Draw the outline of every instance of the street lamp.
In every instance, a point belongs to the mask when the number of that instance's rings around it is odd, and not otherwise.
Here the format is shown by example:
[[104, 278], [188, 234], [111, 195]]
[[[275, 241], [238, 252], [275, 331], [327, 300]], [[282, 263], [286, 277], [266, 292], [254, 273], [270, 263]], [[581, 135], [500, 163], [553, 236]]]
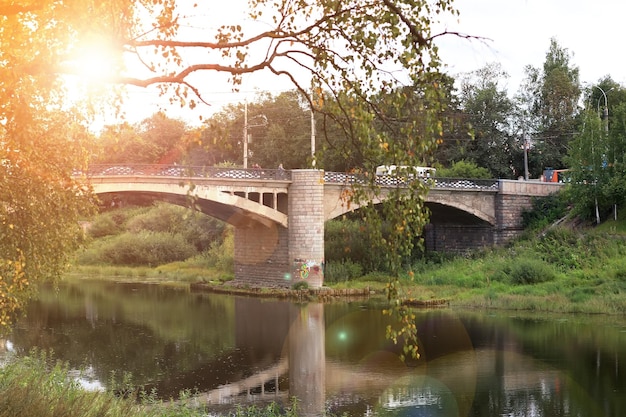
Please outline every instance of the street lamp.
[[[608, 102], [607, 93], [615, 87], [611, 87], [611, 88], [605, 92], [602, 88], [596, 85], [592, 86], [597, 88], [601, 91], [604, 98], [604, 106], [603, 115], [605, 127], [605, 135], [609, 136], [608, 135], [609, 130], [608, 107]], [[595, 206], [596, 216], [596, 220], [599, 225], [600, 219], [598, 209], [597, 197], [596, 196]], [[617, 220], [617, 204], [614, 204], [614, 220]], [[599, 103], [600, 105], [600, 99], [598, 99], [597, 108], [598, 114], [600, 114]], [[597, 173], [596, 175], [596, 183], [597, 181]], [[614, 156], [615, 159], [615, 152], [613, 152]]]
[[[603, 112], [603, 117], [605, 121], [605, 132], [608, 132], [608, 100], [607, 95], [606, 93], [610, 92], [614, 87], [611, 88], [605, 92], [602, 88], [596, 85], [592, 86], [595, 87], [599, 89], [602, 93], [604, 98], [604, 104], [605, 104]], [[598, 114], [600, 113], [599, 108], [600, 99], [598, 99], [598, 103], [597, 106], [598, 110]]]

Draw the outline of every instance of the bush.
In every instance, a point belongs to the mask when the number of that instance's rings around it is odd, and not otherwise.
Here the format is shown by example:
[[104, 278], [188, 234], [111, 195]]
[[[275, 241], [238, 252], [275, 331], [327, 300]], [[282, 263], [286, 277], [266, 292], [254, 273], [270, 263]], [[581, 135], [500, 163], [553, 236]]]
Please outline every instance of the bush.
[[140, 214], [129, 219], [126, 223], [126, 230], [136, 234], [141, 231], [164, 232], [168, 232], [172, 233], [176, 232], [180, 225], [184, 215], [183, 210], [189, 210], [183, 208], [167, 204], [157, 204], [144, 213]]
[[563, 218], [567, 213], [567, 203], [565, 198], [558, 193], [542, 197], [534, 197], [531, 202], [531, 209], [522, 211], [522, 221], [524, 228], [538, 229], [543, 228], [553, 223], [557, 220]]
[[126, 229], [131, 232], [137, 233], [141, 231], [166, 232], [180, 234], [200, 252], [208, 249], [214, 241], [219, 240], [221, 244], [221, 236], [227, 224], [211, 217], [188, 208], [169, 204], [157, 204], [144, 213], [142, 213], [128, 220], [126, 224]]
[[124, 233], [104, 242], [100, 250], [100, 259], [105, 263], [115, 265], [138, 266], [155, 266], [171, 262], [181, 261], [193, 256], [196, 252], [195, 248], [190, 244], [179, 234], [149, 232], [143, 231], [137, 234], [129, 233]]
[[566, 270], [577, 269], [581, 267], [587, 252], [590, 248], [582, 243], [577, 233], [570, 229], [562, 227], [553, 227], [547, 231], [537, 244], [537, 251], [540, 253], [543, 260], [560, 268]]
[[304, 281], [299, 281], [295, 283], [294, 283], [291, 288], [294, 290], [306, 290], [310, 287], [309, 286], [308, 282]]
[[483, 167], [479, 167], [474, 161], [461, 160], [460, 161], [454, 162], [450, 168], [438, 168], [437, 173], [437, 177], [446, 178], [461, 178], [484, 179], [489, 179], [493, 177], [488, 169]]
[[206, 260], [208, 265], [225, 271], [229, 271], [233, 269], [234, 265], [234, 236], [232, 228], [227, 228], [222, 241], [214, 241], [206, 253]]
[[118, 234], [121, 230], [120, 226], [115, 222], [112, 216], [108, 215], [103, 215], [95, 218], [93, 222], [92, 221], [87, 230], [89, 236], [93, 238], [101, 238], [107, 236]]
[[384, 270], [385, 261], [384, 252], [375, 250], [369, 239], [369, 234], [367, 229], [368, 225], [359, 220], [344, 219], [340, 220], [332, 220], [325, 223], [325, 258], [327, 262], [341, 263], [345, 260], [353, 263], [357, 263], [361, 265], [362, 271], [366, 272], [370, 272], [378, 270]]
[[556, 275], [555, 271], [547, 264], [543, 261], [538, 259], [518, 259], [510, 266], [508, 271], [504, 271], [510, 278], [512, 284], [522, 285], [529, 284], [534, 284], [551, 281], [555, 279]]
[[332, 283], [348, 281], [363, 276], [363, 269], [361, 265], [349, 260], [344, 260], [339, 262], [326, 262], [325, 269], [324, 280], [327, 282]]

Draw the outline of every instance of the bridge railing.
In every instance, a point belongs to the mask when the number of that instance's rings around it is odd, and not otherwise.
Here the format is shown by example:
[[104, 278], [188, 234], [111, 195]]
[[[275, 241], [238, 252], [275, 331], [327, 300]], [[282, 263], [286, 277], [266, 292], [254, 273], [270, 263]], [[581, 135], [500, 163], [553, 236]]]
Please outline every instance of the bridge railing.
[[[473, 179], [451, 178], [419, 178], [419, 180], [426, 182], [431, 188], [446, 189], [457, 189], [468, 190], [472, 189], [479, 190], [498, 190], [499, 186], [499, 180], [495, 179]], [[337, 184], [351, 184], [356, 183], [365, 184], [368, 179], [365, 174], [357, 173], [325, 172], [325, 182]], [[375, 177], [377, 185], [385, 187], [393, 187], [406, 185], [407, 178], [404, 178], [392, 175], [379, 175]]]
[[[75, 171], [74, 175], [84, 175], [89, 177], [98, 176], [146, 176], [192, 178], [205, 178], [226, 179], [291, 181], [291, 171], [287, 170], [258, 168], [246, 169], [234, 167], [214, 167], [154, 164], [110, 164], [106, 165], [91, 165], [87, 171]], [[442, 178], [420, 178], [420, 180], [427, 182], [431, 188], [443, 189], [484, 190], [498, 190], [499, 184], [498, 179], [476, 179]], [[324, 172], [324, 179], [326, 183], [337, 184], [352, 184], [356, 183], [365, 184], [367, 180], [366, 174], [358, 173], [332, 172]], [[378, 175], [376, 179], [377, 184], [384, 187], [404, 186], [407, 179], [391, 175]]]
[[129, 164], [116, 164], [114, 165], [91, 165], [87, 171], [75, 171], [74, 175], [85, 175], [89, 177], [98, 176], [145, 176], [168, 177], [193, 178], [239, 179], [254, 179], [291, 181], [291, 172], [287, 170], [273, 169], [265, 169], [259, 168], [247, 169], [232, 167], [218, 167], [171, 165]]

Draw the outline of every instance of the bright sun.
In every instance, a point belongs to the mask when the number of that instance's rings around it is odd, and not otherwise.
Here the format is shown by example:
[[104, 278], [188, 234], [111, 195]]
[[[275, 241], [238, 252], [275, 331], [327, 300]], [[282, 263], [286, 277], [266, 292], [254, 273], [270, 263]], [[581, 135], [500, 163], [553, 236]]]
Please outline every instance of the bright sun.
[[66, 64], [71, 74], [79, 78], [84, 82], [95, 83], [101, 83], [109, 81], [119, 75], [121, 64], [121, 58], [110, 44], [102, 39], [89, 39], [81, 40], [71, 55]]

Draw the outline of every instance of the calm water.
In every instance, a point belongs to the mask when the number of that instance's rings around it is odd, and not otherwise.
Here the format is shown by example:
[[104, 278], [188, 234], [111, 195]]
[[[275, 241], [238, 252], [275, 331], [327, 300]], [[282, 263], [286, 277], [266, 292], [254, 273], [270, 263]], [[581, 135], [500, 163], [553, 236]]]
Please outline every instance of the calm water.
[[304, 414], [319, 415], [325, 411], [352, 416], [626, 416], [626, 321], [621, 317], [542, 316], [507, 313], [461, 312], [449, 309], [417, 311], [422, 359], [407, 365], [397, 360], [396, 347], [385, 339], [386, 317], [381, 314], [381, 307], [370, 301], [323, 304], [313, 303], [301, 304], [241, 297], [197, 293], [154, 286], [77, 281], [63, 286], [56, 292], [45, 288], [7, 340], [0, 340], [0, 351], [23, 354], [33, 347], [53, 350], [55, 356], [69, 363], [71, 367], [84, 370], [82, 381], [89, 388], [100, 389], [130, 373], [135, 384], [155, 390], [165, 398], [176, 396], [181, 389], [198, 389], [201, 399], [216, 412], [232, 409], [232, 404], [261, 404], [271, 401], [286, 402], [291, 395], [299, 397]]

